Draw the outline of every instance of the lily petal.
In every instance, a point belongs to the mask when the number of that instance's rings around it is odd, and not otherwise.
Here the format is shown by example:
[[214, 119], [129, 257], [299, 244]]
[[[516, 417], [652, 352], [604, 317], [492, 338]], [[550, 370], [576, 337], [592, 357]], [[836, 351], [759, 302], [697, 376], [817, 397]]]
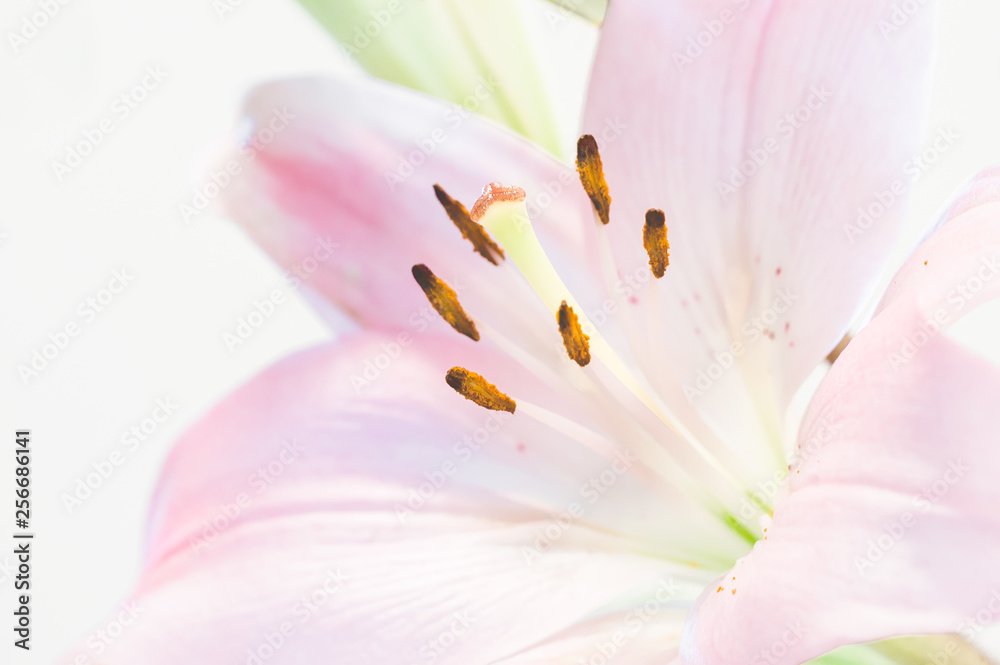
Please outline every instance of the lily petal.
[[996, 404], [1000, 396], [1000, 369], [947, 336], [949, 327], [978, 306], [1000, 296], [1000, 198], [994, 172], [981, 175], [951, 209], [948, 220], [919, 247], [897, 275], [871, 323], [852, 340], [822, 384], [806, 414], [788, 497], [778, 505], [766, 539], [720, 581], [724, 592], [707, 591], [688, 624], [682, 654], [685, 663], [743, 663], [761, 654], [773, 654], [776, 663], [798, 663], [842, 645], [906, 634], [958, 633], [967, 638], [1000, 615], [1000, 514], [1000, 488], [994, 480], [1000, 468], [1000, 449], [996, 445]]
[[[583, 128], [598, 138], [613, 203], [609, 233], [620, 272], [627, 273], [646, 264], [642, 238], [644, 212], [652, 207], [665, 211], [671, 246], [670, 265], [659, 289], [667, 360], [679, 383], [697, 390], [692, 400], [732, 438], [752, 447], [752, 432], [764, 430], [775, 446], [784, 409], [802, 382], [843, 336], [885, 265], [905, 211], [910, 180], [903, 166], [918, 147], [928, 74], [933, 3], [920, 3], [919, 12], [898, 18], [890, 0], [824, 0], [804, 6], [795, 2], [621, 0], [611, 4], [602, 32]], [[737, 356], [737, 367], [705, 388], [701, 375], [718, 362], [720, 352]], [[873, 210], [874, 222], [858, 221], [859, 209]]]
[[[485, 0], [472, 4], [458, 0], [427, 2], [419, 0], [299, 0], [341, 44], [343, 52], [376, 76], [460, 105], [468, 112], [476, 112], [505, 124], [555, 154], [560, 154], [560, 143], [546, 86], [536, 62], [537, 56], [522, 6], [503, 0]], [[588, 12], [593, 13], [598, 9], [587, 6]]]
[[[550, 317], [530, 288], [507, 267], [491, 265], [478, 255], [451, 222], [434, 194], [435, 183], [469, 208], [487, 183], [500, 179], [523, 186], [532, 192], [530, 211], [541, 238], [579, 263], [586, 254], [582, 220], [589, 204], [582, 192], [572, 188], [576, 174], [521, 138], [476, 116], [460, 113], [432, 99], [381, 82], [309, 79], [270, 83], [254, 91], [246, 106], [256, 137], [235, 155], [253, 155], [223, 194], [228, 209], [262, 247], [296, 280], [302, 280], [363, 325], [405, 327], [417, 332], [444, 326], [411, 276], [412, 265], [425, 264], [456, 291], [462, 303], [490, 313], [491, 323], [517, 339], [549, 326]], [[281, 131], [269, 131], [277, 111], [294, 116]], [[326, 243], [336, 247], [317, 263], [318, 248]]]
[[[143, 616], [101, 656], [104, 663], [228, 662], [263, 648], [286, 628], [280, 663], [335, 656], [345, 662], [410, 663], [445, 645], [438, 663], [495, 662], [545, 648], [579, 623], [614, 618], [657, 597], [658, 622], [690, 604], [712, 573], [678, 561], [683, 554], [668, 549], [682, 532], [701, 542], [726, 543], [726, 532], [683, 517], [683, 497], [658, 497], [642, 487], [629, 468], [590, 501], [580, 485], [610, 468], [609, 461], [520, 416], [485, 411], [453, 394], [442, 379], [448, 363], [461, 362], [481, 370], [514, 395], [558, 407], [499, 354], [484, 353], [481, 346], [454, 347], [450, 337], [425, 336], [403, 345], [396, 335], [364, 333], [287, 358], [232, 395], [179, 441], [166, 465], [154, 499], [146, 568], [133, 597]], [[365, 384], [354, 380], [369, 362], [382, 369]], [[458, 616], [471, 617], [472, 626], [448, 637]], [[741, 549], [741, 541], [731, 535], [719, 559]]]

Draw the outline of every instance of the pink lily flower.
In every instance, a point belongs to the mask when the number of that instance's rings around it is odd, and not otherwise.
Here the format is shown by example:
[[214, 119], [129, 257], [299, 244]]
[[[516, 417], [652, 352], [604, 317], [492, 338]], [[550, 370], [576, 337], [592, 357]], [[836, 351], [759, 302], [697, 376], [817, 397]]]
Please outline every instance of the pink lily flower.
[[[132, 598], [142, 615], [99, 656], [102, 663], [480, 663], [653, 664], [802, 663], [839, 647], [898, 636], [962, 633], [926, 642], [953, 657], [968, 657], [967, 639], [1000, 614], [1000, 447], [994, 445], [1000, 370], [948, 336], [950, 326], [1000, 291], [1000, 170], [973, 178], [896, 275], [875, 313], [826, 374], [800, 420], [789, 415], [803, 385], [841, 340], [873, 292], [899, 232], [909, 185], [906, 162], [919, 151], [934, 9], [923, 4], [900, 20], [887, 0], [810, 2], [614, 0], [604, 24], [584, 118], [578, 172], [506, 129], [404, 89], [374, 81], [296, 80], [255, 90], [246, 108], [259, 133], [279, 111], [292, 120], [266, 142], [226, 192], [233, 214], [282, 266], [316, 266], [295, 277], [323, 307], [331, 304], [354, 319], [360, 330], [277, 363], [217, 406], [178, 442], [162, 474], [151, 513], [146, 567]], [[317, 263], [319, 243], [334, 256]]]

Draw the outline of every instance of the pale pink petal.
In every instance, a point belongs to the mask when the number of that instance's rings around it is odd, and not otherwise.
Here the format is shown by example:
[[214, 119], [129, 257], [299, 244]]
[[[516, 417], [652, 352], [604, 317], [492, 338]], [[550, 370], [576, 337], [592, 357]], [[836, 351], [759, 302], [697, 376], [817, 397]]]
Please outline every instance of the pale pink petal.
[[1000, 194], [993, 172], [979, 177], [951, 209], [950, 217], [912, 256], [897, 275], [874, 319], [846, 348], [819, 389], [805, 419], [787, 499], [778, 504], [766, 539], [717, 584], [723, 589], [708, 588], [688, 625], [682, 654], [686, 663], [738, 663], [773, 655], [775, 663], [799, 663], [841, 645], [898, 635], [958, 632], [969, 638], [1000, 615], [1000, 484], [1000, 448], [996, 444], [1000, 369], [950, 338], [946, 329], [974, 308], [1000, 295]]
[[[806, 4], [790, 1], [619, 0], [610, 6], [597, 56], [584, 125], [600, 143], [612, 199], [609, 231], [620, 271], [625, 275], [647, 264], [642, 242], [643, 214], [650, 207], [666, 211], [672, 262], [659, 286], [667, 362], [678, 381], [699, 391], [691, 399], [732, 436], [749, 444], [754, 427], [781, 428], [783, 409], [800, 384], [842, 337], [884, 267], [905, 211], [912, 178], [906, 162], [918, 150], [931, 44], [932, 1], [900, 19], [892, 0], [824, 0]], [[756, 158], [749, 181], [723, 197], [718, 189], [743, 162]], [[744, 345], [737, 364], [716, 377], [700, 378], [729, 350], [732, 342]], [[868, 228], [857, 228], [859, 207], [884, 210]], [[878, 202], [887, 190], [887, 208]]]
[[[292, 356], [259, 376], [218, 406], [180, 440], [169, 458], [153, 503], [145, 570], [132, 597], [143, 614], [100, 658], [103, 663], [243, 662], [288, 620], [296, 632], [269, 663], [333, 661], [397, 664], [424, 661], [426, 648], [450, 629], [456, 613], [468, 612], [475, 622], [436, 662], [492, 662], [541, 648], [579, 623], [641, 606], [665, 579], [681, 585], [669, 599], [672, 608], [688, 605], [710, 575], [680, 561], [713, 559], [702, 549], [712, 545], [716, 562], [741, 551], [741, 542], [721, 525], [703, 524], [683, 497], [653, 493], [630, 466], [591, 500], [583, 487], [611, 467], [610, 461], [517, 413], [508, 418], [473, 405], [446, 387], [443, 373], [453, 364], [463, 364], [483, 373], [512, 394], [558, 410], [565, 397], [550, 394], [523, 371], [481, 345], [453, 346], [452, 337], [368, 333]], [[299, 603], [339, 570], [349, 578], [306, 618]]]
[[[446, 327], [430, 307], [409, 272], [414, 264], [423, 263], [457, 291], [463, 303], [488, 314], [492, 323], [519, 340], [529, 331], [550, 327], [549, 315], [531, 291], [506, 265], [494, 266], [477, 254], [447, 217], [432, 188], [435, 183], [470, 208], [486, 184], [500, 179], [529, 189], [529, 209], [540, 234], [568, 257], [583, 260], [583, 219], [589, 204], [576, 182], [576, 172], [511, 132], [465, 110], [384, 82], [369, 80], [302, 79], [270, 83], [254, 91], [245, 107], [257, 139], [234, 156], [244, 169], [224, 193], [227, 208], [259, 244], [285, 269], [296, 271], [304, 282], [364, 325], [404, 327], [416, 332]], [[281, 131], [268, 131], [277, 111], [293, 116]], [[314, 253], [321, 239], [337, 246], [317, 262]], [[245, 162], [248, 149], [254, 158]]]

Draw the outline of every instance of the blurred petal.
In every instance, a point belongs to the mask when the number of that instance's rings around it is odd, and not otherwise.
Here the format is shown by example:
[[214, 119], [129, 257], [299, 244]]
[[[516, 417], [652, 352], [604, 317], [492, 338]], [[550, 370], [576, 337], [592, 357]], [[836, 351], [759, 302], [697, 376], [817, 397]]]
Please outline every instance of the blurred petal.
[[947, 328], [967, 313], [1000, 295], [1000, 193], [990, 172], [976, 179], [937, 232], [918, 248], [898, 274], [873, 320], [849, 345], [818, 390], [805, 420], [788, 498], [778, 505], [767, 538], [721, 580], [722, 593], [709, 588], [687, 626], [683, 653], [686, 663], [743, 663], [763, 653], [775, 656], [774, 663], [798, 663], [840, 645], [900, 635], [958, 632], [966, 638], [1000, 616], [1000, 484], [1000, 449], [996, 444], [1000, 369], [949, 338]]
[[[770, 447], [779, 458], [783, 409], [801, 383], [842, 337], [885, 264], [904, 214], [909, 178], [903, 165], [919, 146], [931, 42], [932, 3], [921, 3], [918, 12], [898, 18], [891, 0], [825, 0], [805, 5], [785, 0], [770, 2], [622, 0], [612, 3], [603, 29], [583, 128], [599, 139], [612, 200], [609, 232], [621, 274], [647, 264], [642, 241], [643, 214], [650, 207], [664, 210], [669, 231], [671, 263], [659, 289], [667, 357], [677, 383], [696, 389], [692, 400], [743, 446]], [[878, 221], [858, 227], [859, 208], [871, 207]], [[766, 431], [770, 444], [753, 433]], [[735, 355], [735, 368], [725, 369]]]
[[343, 51], [376, 76], [438, 97], [501, 122], [557, 155], [560, 147], [545, 82], [537, 65], [537, 55], [519, 3], [505, 0], [482, 0], [472, 3], [460, 0], [299, 0], [343, 46]]
[[[548, 396], [500, 355], [484, 353], [481, 346], [453, 347], [449, 338], [430, 336], [403, 343], [397, 335], [366, 333], [292, 356], [259, 376], [214, 409], [179, 441], [168, 460], [153, 502], [146, 569], [133, 596], [143, 616], [102, 655], [103, 663], [243, 662], [252, 652], [268, 662], [314, 662], [320, 658], [391, 664], [421, 662], [441, 646], [440, 663], [495, 662], [561, 647], [578, 623], [603, 620], [613, 637], [619, 618], [631, 641], [677, 631], [677, 618], [713, 573], [676, 561], [706, 542], [723, 549], [723, 558], [740, 549], [740, 540], [726, 533], [687, 514], [683, 497], [661, 497], [647, 490], [629, 470], [596, 493], [584, 494], [585, 483], [609, 469], [609, 461], [524, 417], [486, 411], [454, 395], [442, 379], [451, 362], [477, 368], [513, 394], [557, 409], [560, 396]], [[275, 658], [267, 660], [268, 640], [284, 642]]]

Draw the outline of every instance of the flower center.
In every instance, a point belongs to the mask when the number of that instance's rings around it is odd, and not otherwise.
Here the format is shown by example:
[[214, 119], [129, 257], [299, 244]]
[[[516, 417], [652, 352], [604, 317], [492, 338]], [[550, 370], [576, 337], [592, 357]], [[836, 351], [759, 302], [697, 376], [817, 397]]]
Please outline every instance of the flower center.
[[[626, 448], [649, 470], [652, 485], [664, 484], [687, 494], [701, 507], [751, 544], [761, 537], [761, 525], [737, 518], [735, 507], [749, 502], [766, 515], [772, 511], [756, 493], [749, 491], [751, 481], [729, 467], [694, 434], [658, 395], [645, 370], [626, 363], [587, 316], [549, 259], [528, 217], [524, 189], [494, 183], [487, 185], [471, 212], [435, 184], [435, 191], [450, 219], [479, 254], [496, 266], [508, 256], [548, 310], [553, 314], [566, 353], [578, 366], [568, 382], [607, 423], [600, 432], [515, 395], [508, 396], [477, 373], [457, 366], [448, 372], [447, 383], [462, 396], [487, 409], [504, 410], [537, 420], [610, 459]], [[416, 265], [412, 273], [433, 306], [455, 330], [478, 342], [480, 333], [539, 377], [562, 371], [484, 325], [477, 326], [458, 303], [457, 295], [425, 266]], [[577, 168], [582, 185], [594, 206], [603, 274], [609, 287], [618, 273], [604, 227], [610, 223], [610, 197], [596, 140], [588, 135], [578, 141]], [[653, 278], [651, 288], [668, 273], [669, 251], [665, 214], [652, 208], [646, 214], [642, 240]], [[656, 324], [659, 313], [650, 311], [650, 346], [664, 343]], [[647, 307], [657, 307], [654, 292]]]

